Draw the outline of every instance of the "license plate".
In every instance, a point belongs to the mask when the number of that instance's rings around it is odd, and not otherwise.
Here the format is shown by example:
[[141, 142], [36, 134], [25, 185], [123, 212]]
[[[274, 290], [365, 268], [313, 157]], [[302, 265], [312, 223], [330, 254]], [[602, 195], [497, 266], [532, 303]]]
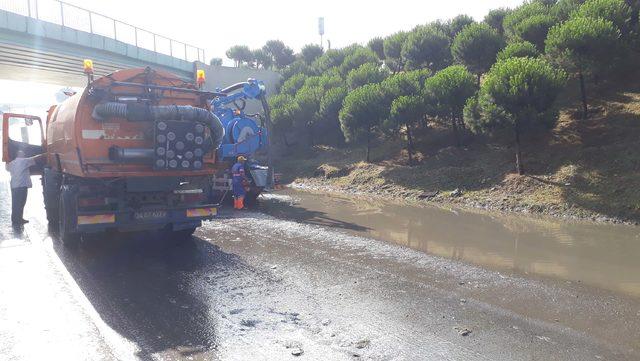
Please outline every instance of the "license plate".
[[205, 207], [207, 208], [187, 209], [186, 213], [187, 217], [204, 217], [215, 216], [217, 213], [217, 208], [213, 207]]
[[157, 210], [153, 211], [145, 211], [135, 212], [134, 215], [134, 219], [139, 220], [148, 220], [155, 219], [164, 218], [167, 216], [167, 212], [162, 210]]

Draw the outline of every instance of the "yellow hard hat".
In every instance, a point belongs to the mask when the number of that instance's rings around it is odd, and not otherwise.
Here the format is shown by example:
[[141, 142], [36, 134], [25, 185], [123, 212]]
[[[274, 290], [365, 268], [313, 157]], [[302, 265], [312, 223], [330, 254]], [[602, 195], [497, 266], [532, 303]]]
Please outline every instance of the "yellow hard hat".
[[244, 156], [241, 155], [237, 157], [237, 160], [240, 161], [245, 161], [247, 160], [245, 156]]

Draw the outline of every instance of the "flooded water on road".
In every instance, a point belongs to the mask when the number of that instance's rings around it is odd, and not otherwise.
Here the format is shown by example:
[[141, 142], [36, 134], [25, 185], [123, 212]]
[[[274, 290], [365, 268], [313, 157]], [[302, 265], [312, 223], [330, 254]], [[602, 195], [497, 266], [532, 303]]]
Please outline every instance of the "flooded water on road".
[[640, 227], [616, 225], [602, 225], [577, 222], [569, 222], [522, 216], [471, 212], [430, 207], [409, 206], [374, 200], [367, 200], [288, 189], [273, 194], [265, 195], [263, 206], [266, 212], [279, 217], [292, 218], [299, 221], [341, 228], [350, 232], [392, 242], [431, 254], [496, 269], [582, 282], [589, 285], [640, 297]]

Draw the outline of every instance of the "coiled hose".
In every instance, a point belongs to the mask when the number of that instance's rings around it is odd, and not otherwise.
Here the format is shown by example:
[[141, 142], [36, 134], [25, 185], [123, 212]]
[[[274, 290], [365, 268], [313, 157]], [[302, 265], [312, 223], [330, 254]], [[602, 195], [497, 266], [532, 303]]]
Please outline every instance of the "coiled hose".
[[116, 117], [125, 118], [130, 121], [185, 120], [198, 122], [202, 123], [210, 129], [212, 142], [212, 149], [218, 149], [222, 143], [225, 133], [224, 127], [218, 117], [214, 114], [206, 109], [186, 105], [170, 105], [152, 106], [141, 104], [130, 104], [114, 102], [108, 102], [96, 105], [93, 111], [93, 117], [100, 120], [110, 117]]

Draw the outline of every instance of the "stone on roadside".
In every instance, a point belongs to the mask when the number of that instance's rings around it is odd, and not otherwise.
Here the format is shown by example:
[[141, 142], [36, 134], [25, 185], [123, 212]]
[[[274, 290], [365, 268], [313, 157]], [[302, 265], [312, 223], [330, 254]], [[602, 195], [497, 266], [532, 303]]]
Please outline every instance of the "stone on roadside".
[[361, 341], [356, 342], [355, 347], [358, 349], [362, 349], [366, 347], [370, 344], [370, 341], [365, 339], [363, 340], [359, 340]]
[[294, 356], [301, 356], [304, 352], [301, 348], [297, 347], [291, 349], [291, 354]]
[[463, 192], [460, 189], [456, 188], [456, 189], [450, 192], [449, 195], [451, 197], [458, 197], [462, 196]]

